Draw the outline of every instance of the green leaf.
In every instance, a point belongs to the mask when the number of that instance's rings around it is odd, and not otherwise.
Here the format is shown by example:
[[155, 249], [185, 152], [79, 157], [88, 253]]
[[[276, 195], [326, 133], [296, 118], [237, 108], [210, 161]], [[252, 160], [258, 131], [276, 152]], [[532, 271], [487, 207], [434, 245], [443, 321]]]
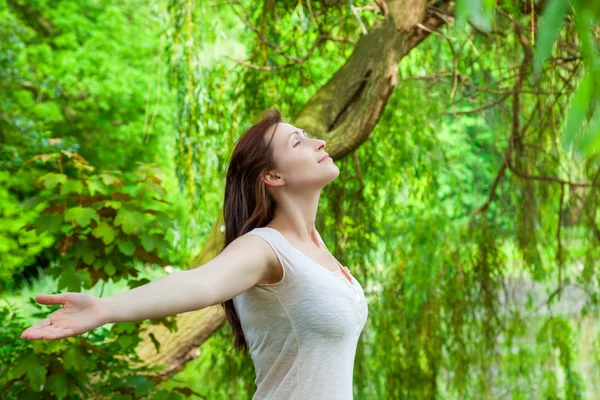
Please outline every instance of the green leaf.
[[91, 289], [93, 285], [91, 275], [89, 270], [85, 269], [83, 270], [79, 270], [78, 273], [79, 274], [82, 287], [86, 289]]
[[116, 270], [115, 266], [113, 265], [111, 261], [109, 261], [104, 267], [104, 271], [108, 274], [106, 275], [112, 276], [115, 274]]
[[75, 220], [78, 225], [82, 227], [85, 227], [89, 225], [92, 219], [98, 221], [99, 217], [95, 209], [87, 207], [74, 207], [67, 210], [64, 217], [66, 221], [70, 222]]
[[126, 255], [131, 256], [134, 252], [136, 248], [136, 246], [131, 241], [127, 240], [119, 240], [116, 242], [118, 247], [121, 251], [123, 253]]
[[60, 288], [65, 288], [69, 291], [74, 292], [79, 292], [83, 286], [84, 287], [88, 288], [91, 284], [91, 276], [88, 270], [81, 270], [75, 271], [73, 267], [66, 267], [65, 265], [60, 274], [60, 278], [58, 282]]
[[102, 259], [97, 259], [95, 263], [93, 265], [93, 269], [96, 271], [103, 267], [104, 263]]
[[157, 353], [161, 352], [160, 351], [160, 342], [158, 341], [153, 333], [149, 333], [149, 336], [151, 340], [155, 347]]
[[473, 25], [482, 31], [487, 33], [491, 32], [492, 28], [492, 24], [494, 4], [494, 0], [474, 0], [468, 2], [470, 10], [470, 17], [469, 19]]
[[33, 346], [34, 352], [38, 354], [56, 354], [61, 353], [66, 350], [69, 346], [69, 342], [62, 340], [52, 340], [50, 341], [34, 341]]
[[59, 231], [64, 222], [64, 218], [62, 214], [45, 212], [40, 214], [32, 224], [37, 229], [38, 233], [45, 231], [51, 233], [55, 233]]
[[97, 193], [106, 194], [106, 189], [105, 185], [104, 185], [96, 179], [90, 179], [86, 181], [86, 182], [89, 192], [92, 196], [96, 194]]
[[44, 186], [49, 189], [53, 188], [59, 183], [63, 183], [67, 180], [67, 176], [63, 174], [55, 173], [48, 173], [38, 178], [38, 182], [42, 181]]
[[161, 391], [154, 392], [151, 397], [151, 400], [169, 400], [170, 393], [168, 391], [164, 390], [159, 390]]
[[154, 240], [157, 250], [163, 253], [164, 253], [168, 252], [170, 244], [169, 242], [164, 239], [160, 238], [162, 239], [156, 239]]
[[90, 249], [85, 249], [83, 253], [83, 255], [82, 260], [88, 265], [92, 265], [96, 259], [95, 252], [94, 250]]
[[121, 180], [121, 178], [115, 176], [107, 173], [102, 173], [98, 175], [102, 180], [102, 181], [105, 185], [109, 185], [120, 186]]
[[27, 377], [33, 389], [38, 392], [41, 391], [41, 387], [46, 381], [46, 368], [38, 363], [33, 365], [29, 368], [27, 373]]
[[26, 374], [33, 366], [40, 363], [40, 359], [36, 354], [32, 353], [27, 353], [29, 354], [25, 354], [16, 362], [14, 367], [10, 369], [10, 374], [12, 378], [19, 378]]
[[135, 397], [140, 397], [147, 394], [148, 392], [152, 390], [155, 386], [154, 382], [147, 377], [143, 376], [131, 376], [126, 378], [125, 385], [129, 387], [135, 388], [134, 393]]
[[151, 235], [143, 234], [142, 234], [140, 238], [141, 239], [141, 243], [144, 248], [147, 252], [150, 252], [154, 250], [154, 239]]
[[587, 113], [592, 93], [593, 80], [592, 82], [593, 74], [587, 74], [581, 81], [572, 98], [571, 103], [566, 113], [564, 135], [562, 140], [564, 149], [568, 150], [571, 147]]
[[143, 278], [139, 279], [129, 279], [128, 281], [128, 285], [129, 289], [133, 289], [133, 288], [141, 286], [146, 284], [150, 282], [150, 280], [146, 278]]
[[134, 211], [124, 208], [118, 209], [117, 215], [114, 220], [114, 225], [120, 225], [124, 233], [129, 234], [136, 233], [142, 229], [145, 224], [144, 218], [142, 214], [136, 211]]
[[456, 13], [457, 17], [457, 28], [460, 30], [467, 20], [471, 22], [477, 29], [487, 33], [491, 32], [494, 6], [494, 0], [459, 0], [457, 3]]
[[62, 184], [60, 192], [61, 197], [62, 196], [71, 193], [76, 193], [81, 194], [83, 190], [83, 185], [81, 181], [77, 179], [70, 179], [68, 180]]
[[114, 228], [104, 221], [100, 221], [96, 227], [92, 231], [92, 235], [97, 238], [101, 238], [104, 244], [106, 245], [110, 244], [114, 240], [116, 233]]
[[592, 120], [586, 127], [581, 136], [577, 149], [579, 153], [589, 157], [596, 152], [600, 151], [600, 110], [597, 109], [595, 114]]
[[550, 0], [540, 21], [540, 27], [534, 55], [534, 70], [539, 71], [542, 63], [551, 55], [553, 46], [558, 36], [568, 9], [568, 0]]
[[112, 328], [114, 332], [119, 334], [126, 333], [132, 333], [138, 329], [137, 326], [137, 322], [121, 322], [113, 325], [113, 328]]
[[63, 271], [60, 276], [59, 283], [58, 281], [59, 288], [64, 288], [72, 292], [79, 292], [81, 289], [81, 283], [77, 276], [74, 273], [72, 269], [68, 269]]
[[67, 379], [65, 375], [60, 373], [52, 373], [48, 378], [47, 383], [47, 387], [58, 399], [62, 399], [66, 397], [68, 393], [68, 383]]
[[73, 370], [79, 372], [84, 370], [86, 366], [86, 355], [83, 350], [76, 346], [71, 346], [64, 352], [63, 357], [64, 362], [63, 365], [66, 370]]
[[113, 242], [112, 244], [105, 247], [105, 255], [109, 255], [112, 251], [116, 244], [116, 242]]
[[104, 202], [105, 207], [110, 207], [116, 210], [120, 209], [122, 205], [123, 204], [119, 201], [113, 200], [108, 200]]

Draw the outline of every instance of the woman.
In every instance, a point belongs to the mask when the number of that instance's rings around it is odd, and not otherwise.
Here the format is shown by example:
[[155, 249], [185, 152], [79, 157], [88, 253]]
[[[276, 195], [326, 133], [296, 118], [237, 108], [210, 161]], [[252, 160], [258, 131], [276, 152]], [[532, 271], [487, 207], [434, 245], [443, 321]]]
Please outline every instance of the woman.
[[134, 289], [106, 298], [100, 298], [80, 293], [45, 294], [35, 297], [40, 304], [63, 304], [62, 308], [22, 333], [23, 339], [57, 339], [81, 334], [104, 324], [164, 317], [222, 303], [235, 336], [234, 346], [247, 354], [248, 349], [255, 365], [257, 390], [253, 399], [316, 399], [347, 400], [352, 398], [352, 374], [357, 342], [367, 318], [368, 310], [362, 287], [346, 267], [342, 266], [327, 249], [314, 225], [321, 189], [339, 175], [339, 170], [324, 150], [325, 142], [308, 136], [304, 130], [283, 122], [277, 110], [267, 110], [260, 121], [248, 129], [237, 142], [227, 173], [224, 204], [225, 246], [218, 256], [199, 268], [176, 272]]

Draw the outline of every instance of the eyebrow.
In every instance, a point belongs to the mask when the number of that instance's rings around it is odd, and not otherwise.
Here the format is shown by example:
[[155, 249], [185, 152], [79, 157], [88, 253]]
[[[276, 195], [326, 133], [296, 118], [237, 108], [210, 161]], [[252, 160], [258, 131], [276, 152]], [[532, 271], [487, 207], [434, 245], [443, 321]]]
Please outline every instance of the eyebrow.
[[[291, 133], [288, 137], [288, 138], [284, 144], [284, 146], [286, 145], [290, 138], [291, 137], [295, 134], [299, 134], [299, 131], [295, 131]], [[306, 130], [302, 130], [302, 131], [307, 138], [308, 138], [308, 136], [305, 131]]]

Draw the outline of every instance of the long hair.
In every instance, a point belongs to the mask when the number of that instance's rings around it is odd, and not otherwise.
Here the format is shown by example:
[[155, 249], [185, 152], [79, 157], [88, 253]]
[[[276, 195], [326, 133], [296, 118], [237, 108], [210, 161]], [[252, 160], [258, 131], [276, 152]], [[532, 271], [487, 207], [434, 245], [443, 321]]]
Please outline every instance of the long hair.
[[[263, 180], [267, 172], [275, 167], [273, 155], [270, 146], [274, 136], [274, 131], [268, 142], [264, 141], [265, 133], [272, 127], [282, 121], [279, 111], [275, 109], [269, 109], [260, 114], [262, 118], [248, 129], [244, 133], [238, 140], [232, 153], [231, 159], [226, 176], [226, 184], [223, 205], [223, 215], [225, 231], [224, 249], [234, 240], [255, 228], [265, 226], [273, 219], [275, 210], [275, 202], [267, 191]], [[220, 304], [224, 307], [230, 325], [234, 334], [234, 347], [244, 353], [248, 353], [248, 345], [245, 339], [240, 321], [232, 299]]]

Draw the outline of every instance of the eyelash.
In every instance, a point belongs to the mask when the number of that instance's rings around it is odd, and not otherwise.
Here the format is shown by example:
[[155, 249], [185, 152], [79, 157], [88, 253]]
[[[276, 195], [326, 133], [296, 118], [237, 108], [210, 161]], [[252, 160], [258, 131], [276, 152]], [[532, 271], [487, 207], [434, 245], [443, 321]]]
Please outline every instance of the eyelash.
[[[301, 143], [301, 141], [299, 141], [292, 146], [295, 147], [296, 147], [297, 144]], [[310, 137], [306, 137], [307, 139]]]

